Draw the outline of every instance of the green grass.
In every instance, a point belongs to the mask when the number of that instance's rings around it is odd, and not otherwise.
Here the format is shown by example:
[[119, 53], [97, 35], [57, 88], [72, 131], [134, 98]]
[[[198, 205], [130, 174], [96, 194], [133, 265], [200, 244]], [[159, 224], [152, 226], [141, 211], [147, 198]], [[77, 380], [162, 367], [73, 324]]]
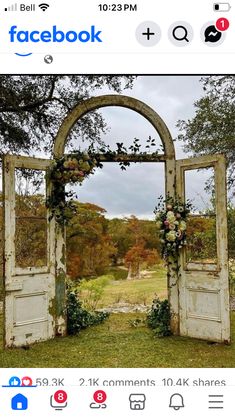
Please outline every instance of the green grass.
[[[153, 332], [145, 326], [131, 327], [130, 322], [137, 318], [145, 318], [144, 314], [129, 313], [125, 314], [112, 314], [105, 323], [84, 330], [78, 336], [59, 338], [45, 342], [32, 345], [28, 350], [20, 349], [12, 349], [4, 350], [0, 347], [0, 367], [86, 367], [130, 367], [134, 368], [149, 367], [235, 367], [235, 312], [232, 312], [232, 338], [234, 342], [229, 347], [222, 344], [211, 344], [204, 341], [181, 337], [173, 337], [160, 338], [154, 337]], [[120, 302], [151, 304], [155, 292], [162, 298], [166, 297], [166, 274], [165, 269], [160, 267], [147, 278], [129, 281], [123, 280], [114, 280], [106, 286], [101, 304], [105, 306]]]
[[160, 298], [163, 299], [167, 297], [167, 285], [166, 272], [165, 268], [159, 266], [154, 270], [150, 273], [150, 277], [143, 278], [135, 280], [114, 280], [104, 288], [104, 292], [100, 301], [98, 307], [110, 306], [116, 303], [120, 303], [141, 304], [150, 305], [153, 299], [156, 292]]
[[[129, 321], [144, 315], [138, 314], [113, 314], [105, 323], [85, 330], [75, 337], [58, 338], [31, 346], [29, 350], [17, 349], [0, 350], [0, 367], [92, 367], [172, 367], [235, 367], [235, 343], [229, 346], [218, 344], [209, 344], [203, 341], [180, 337], [155, 338], [152, 331], [145, 326], [134, 328], [130, 326]], [[232, 313], [232, 331], [233, 341], [235, 341], [235, 313]]]

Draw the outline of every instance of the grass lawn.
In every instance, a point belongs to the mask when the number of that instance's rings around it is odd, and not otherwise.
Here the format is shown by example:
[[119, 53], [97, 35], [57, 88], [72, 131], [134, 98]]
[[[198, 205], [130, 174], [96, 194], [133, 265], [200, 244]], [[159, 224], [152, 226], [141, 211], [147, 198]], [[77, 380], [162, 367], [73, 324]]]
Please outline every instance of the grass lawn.
[[143, 314], [112, 314], [105, 323], [85, 330], [75, 337], [58, 338], [31, 346], [29, 350], [17, 349], [0, 350], [0, 367], [115, 367], [231, 367], [235, 367], [235, 313], [232, 313], [232, 334], [234, 343], [230, 346], [214, 344], [188, 338], [176, 337], [158, 338], [154, 337], [152, 331], [145, 326], [134, 328], [130, 326], [129, 321], [134, 319], [143, 317]]
[[[130, 322], [137, 318], [144, 318], [146, 314], [128, 313], [113, 314], [103, 324], [91, 327], [81, 332], [78, 336], [59, 338], [30, 346], [29, 350], [19, 349], [12, 349], [4, 350], [0, 347], [0, 367], [92, 367], [130, 367], [134, 368], [149, 367], [235, 367], [235, 312], [232, 312], [232, 335], [233, 343], [229, 346], [209, 343], [193, 339], [178, 337], [156, 338], [151, 330], [143, 325], [136, 328], [131, 326]], [[147, 277], [137, 280], [114, 280], [105, 287], [99, 306], [106, 306], [124, 302], [134, 304], [145, 304], [150, 305], [156, 292], [160, 298], [165, 298], [167, 293], [166, 272], [164, 268], [159, 267]]]
[[149, 276], [144, 278], [133, 280], [114, 280], [104, 288], [104, 293], [98, 305], [99, 309], [101, 307], [110, 306], [116, 303], [125, 303], [136, 304], [151, 305], [156, 292], [161, 299], [167, 298], [167, 286], [166, 269], [160, 266], [150, 272], [149, 271]]

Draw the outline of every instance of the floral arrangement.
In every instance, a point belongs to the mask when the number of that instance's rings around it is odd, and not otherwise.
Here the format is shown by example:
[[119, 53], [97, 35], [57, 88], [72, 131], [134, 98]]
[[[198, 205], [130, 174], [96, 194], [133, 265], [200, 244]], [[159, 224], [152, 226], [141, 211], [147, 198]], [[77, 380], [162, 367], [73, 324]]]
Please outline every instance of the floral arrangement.
[[177, 257], [179, 251], [182, 247], [186, 245], [186, 241], [187, 217], [190, 212], [192, 208], [192, 204], [188, 201], [186, 203], [182, 203], [179, 198], [175, 200], [168, 196], [164, 201], [162, 196], [159, 199], [159, 203], [154, 212], [156, 215], [156, 223], [157, 227], [160, 231], [160, 238], [162, 246], [162, 255], [164, 259], [168, 258], [170, 256]]
[[93, 157], [89, 155], [78, 152], [79, 153], [66, 155], [63, 158], [56, 160], [50, 171], [50, 179], [55, 183], [59, 183], [64, 185], [68, 183], [82, 183], [84, 179], [94, 172], [94, 169], [97, 165], [97, 160]]

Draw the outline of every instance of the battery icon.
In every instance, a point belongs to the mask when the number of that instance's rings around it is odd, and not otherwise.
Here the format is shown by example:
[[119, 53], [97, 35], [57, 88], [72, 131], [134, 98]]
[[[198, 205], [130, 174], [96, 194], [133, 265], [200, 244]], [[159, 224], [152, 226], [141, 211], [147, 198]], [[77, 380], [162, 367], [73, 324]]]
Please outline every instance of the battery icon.
[[214, 3], [213, 8], [214, 11], [219, 12], [229, 12], [231, 8], [231, 5], [228, 3], [224, 3], [218, 2], [220, 3]]

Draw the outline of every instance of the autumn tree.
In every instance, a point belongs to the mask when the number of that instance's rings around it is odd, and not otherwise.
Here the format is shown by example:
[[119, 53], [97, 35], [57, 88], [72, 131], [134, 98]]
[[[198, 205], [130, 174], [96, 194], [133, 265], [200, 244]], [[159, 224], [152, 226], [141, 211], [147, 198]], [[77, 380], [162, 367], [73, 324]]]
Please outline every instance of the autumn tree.
[[190, 217], [187, 224], [187, 255], [188, 261], [199, 261], [206, 260], [208, 261], [213, 260], [217, 257], [216, 236], [216, 223], [215, 216], [208, 213], [203, 216], [197, 215], [199, 216]]
[[39, 267], [47, 265], [47, 219], [45, 203], [45, 196], [37, 194], [39, 195], [30, 195], [26, 196], [16, 195], [16, 227], [15, 236], [16, 262], [17, 266], [24, 268], [29, 267]]
[[109, 232], [115, 245], [117, 249], [117, 253], [114, 257], [114, 264], [121, 264], [125, 263], [125, 259], [126, 255], [132, 248], [144, 243], [144, 248], [147, 250], [151, 250], [155, 254], [154, 256], [155, 262], [160, 262], [160, 257], [161, 247], [158, 230], [157, 232], [155, 221], [147, 220], [141, 220], [133, 215], [127, 219], [127, 217], [120, 219], [115, 218], [109, 221]]
[[145, 244], [144, 241], [140, 242], [139, 243], [130, 248], [130, 250], [126, 253], [125, 258], [125, 264], [128, 268], [128, 275], [127, 279], [131, 280], [132, 279], [139, 279], [141, 276], [140, 271], [142, 266], [144, 265], [147, 267], [149, 267], [155, 264], [158, 260], [159, 259], [158, 254], [156, 250], [150, 250], [145, 248]]
[[[156, 263], [159, 259], [157, 250], [152, 248], [148, 248], [149, 240], [151, 241], [146, 226], [147, 225], [146, 221], [139, 220], [136, 216], [132, 215], [131, 217], [127, 219], [127, 231], [132, 237], [132, 245], [127, 252], [124, 260], [125, 264], [128, 268], [128, 279], [140, 278], [140, 270], [142, 265], [144, 264], [148, 267]], [[157, 235], [156, 226], [154, 229], [153, 235]]]
[[133, 238], [131, 234], [127, 231], [128, 220], [126, 219], [114, 218], [109, 220], [108, 226], [108, 230], [114, 244], [117, 250], [113, 257], [113, 263], [114, 265], [123, 264], [123, 260], [127, 252], [133, 244]]
[[106, 211], [98, 206], [90, 203], [80, 203], [75, 201], [77, 208], [77, 212], [67, 229], [67, 261], [68, 273], [71, 277], [76, 278], [87, 276], [96, 276], [104, 273], [106, 268], [111, 264], [112, 258], [116, 251], [116, 249], [108, 232], [108, 221], [104, 215]]
[[[16, 193], [15, 206], [15, 212], [16, 216], [15, 223], [15, 229], [16, 235], [14, 240], [15, 244], [15, 249], [16, 265], [23, 268], [30, 267], [36, 267], [45, 266], [47, 263], [47, 224], [45, 203], [45, 199], [42, 194], [28, 195], [23, 195]], [[2, 192], [0, 195], [0, 246], [3, 247], [3, 217]], [[3, 261], [1, 257], [0, 266], [0, 277], [2, 277], [2, 269]]]

